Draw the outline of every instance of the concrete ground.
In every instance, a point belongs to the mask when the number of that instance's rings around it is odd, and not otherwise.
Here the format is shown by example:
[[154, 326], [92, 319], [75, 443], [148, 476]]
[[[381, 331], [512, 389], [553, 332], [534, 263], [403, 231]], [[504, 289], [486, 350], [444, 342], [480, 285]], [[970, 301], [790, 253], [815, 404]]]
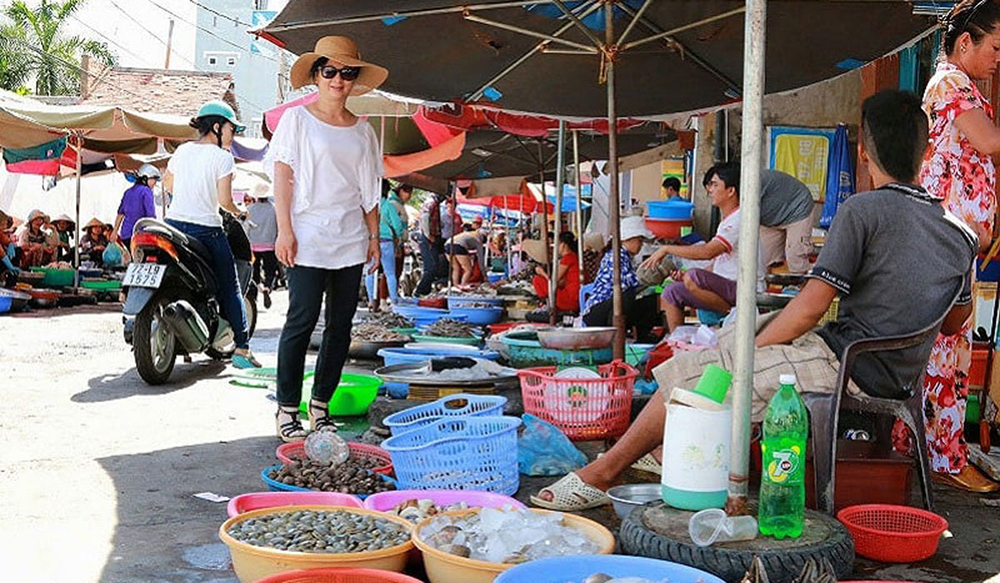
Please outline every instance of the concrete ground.
[[[198, 499], [193, 494], [208, 492], [229, 496], [264, 489], [259, 471], [275, 461], [274, 406], [267, 390], [231, 386], [234, 370], [200, 357], [190, 364], [178, 363], [168, 386], [148, 387], [137, 376], [129, 347], [121, 339], [121, 319], [116, 305], [54, 310], [0, 317], [0, 372], [6, 406], [0, 408], [0, 502], [3, 516], [0, 532], [0, 558], [6, 581], [49, 583], [235, 583], [226, 548], [219, 542], [218, 529], [226, 517], [225, 504]], [[858, 560], [856, 578], [960, 582], [1000, 580], [1000, 508], [983, 503], [980, 497], [938, 489], [939, 510], [950, 522], [954, 538], [942, 540], [938, 554], [931, 560], [912, 566], [877, 565]], [[266, 366], [273, 366], [286, 295], [278, 293], [273, 309], [262, 312], [252, 347]], [[615, 530], [618, 522], [607, 508], [587, 513]], [[524, 498], [550, 479], [524, 479], [520, 497]]]

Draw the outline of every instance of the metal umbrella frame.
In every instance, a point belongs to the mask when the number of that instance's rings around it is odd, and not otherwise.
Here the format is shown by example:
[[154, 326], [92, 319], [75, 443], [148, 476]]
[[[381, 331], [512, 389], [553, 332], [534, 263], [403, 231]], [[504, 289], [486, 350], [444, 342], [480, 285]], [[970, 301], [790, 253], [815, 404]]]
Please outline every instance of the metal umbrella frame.
[[[588, 69], [572, 59], [599, 58], [598, 81], [605, 85], [609, 133], [610, 219], [613, 260], [613, 323], [619, 331], [613, 348], [616, 358], [624, 357], [624, 322], [620, 270], [620, 234], [619, 155], [616, 131], [619, 108], [617, 89], [619, 72], [630, 87], [640, 87], [635, 62], [650, 63], [642, 54], [645, 49], [664, 48], [673, 53], [667, 61], [675, 73], [706, 93], [704, 99], [691, 99], [690, 87], [676, 86], [677, 100], [662, 99], [662, 107], [644, 112], [637, 95], [627, 95], [622, 112], [632, 118], [711, 107], [742, 94], [744, 110], [741, 158], [752, 161], [761, 160], [767, 0], [728, 1], [690, 0], [586, 0], [571, 3], [564, 0], [481, 0], [473, 5], [444, 0], [409, 1], [410, 10], [392, 11], [386, 1], [346, 2], [334, 9], [320, 0], [295, 0], [264, 30], [257, 33], [298, 53], [306, 52], [317, 38], [326, 34], [348, 34], [355, 38], [371, 60], [385, 64], [390, 55], [402, 70], [397, 81], [391, 74], [386, 89], [395, 93], [439, 101], [491, 99], [512, 110], [567, 116], [595, 116], [594, 111], [573, 109], [573, 102], [595, 97], [594, 91], [574, 92], [582, 86], [560, 88], [571, 96], [552, 93], [552, 85]], [[872, 0], [863, 2], [771, 0], [780, 20], [796, 25], [777, 30], [776, 43], [789, 50], [773, 51], [776, 66], [770, 90], [780, 92], [837, 75], [835, 60], [810, 69], [819, 53], [870, 59], [890, 52], [934, 25], [930, 20], [913, 16], [910, 3], [897, 0]], [[749, 445], [756, 302], [755, 292], [756, 254], [741, 254], [737, 306], [737, 340], [729, 510], [745, 511], [748, 486]], [[470, 27], [475, 38], [496, 52], [468, 53], [466, 62], [436, 46], [448, 14], [496, 31], [492, 37]], [[760, 196], [742, 197], [740, 235], [747, 248], [757, 248]], [[400, 35], [386, 34], [385, 27], [416, 16], [432, 19], [425, 30], [407, 29], [414, 44], [424, 50], [399, 55]], [[536, 84], [522, 84], [533, 95], [504, 96], [504, 88], [529, 78], [522, 65], [540, 54], [554, 55], [552, 62], [537, 62]], [[435, 87], [419, 86], [418, 62], [437, 62], [453, 70], [453, 77], [435, 77]], [[739, 44], [729, 20], [744, 13], [742, 62], [727, 62], [728, 70], [709, 59], [737, 52]], [[760, 164], [742, 164], [741, 191], [759, 194]], [[563, 15], [563, 22], [541, 21], [538, 15], [515, 11], [528, 6], [556, 7]], [[583, 22], [604, 6], [604, 38], [600, 37]], [[813, 51], [795, 51], [788, 38], [801, 39], [803, 30], [813, 31]], [[490, 76], [473, 89], [459, 86], [455, 77], [483, 72]], [[837, 35], [853, 52], [825, 46], [820, 34]], [[699, 52], [690, 49], [699, 32], [717, 37], [715, 45], [699, 45]], [[620, 35], [615, 34], [616, 8], [632, 17]], [[658, 83], [650, 86], [646, 99], [665, 95]], [[673, 23], [661, 28], [647, 16], [656, 14]], [[862, 21], [882, 33], [868, 34], [857, 30]], [[627, 39], [641, 28], [647, 35], [632, 42]], [[515, 49], [503, 53], [506, 61], [491, 60], [509, 46]], [[742, 93], [735, 78], [742, 65]], [[517, 15], [516, 25], [498, 19]], [[622, 63], [622, 56], [637, 55], [635, 61]], [[337, 18], [316, 18], [336, 11]], [[488, 67], [503, 62], [499, 72]], [[593, 98], [585, 104], [594, 108]]]

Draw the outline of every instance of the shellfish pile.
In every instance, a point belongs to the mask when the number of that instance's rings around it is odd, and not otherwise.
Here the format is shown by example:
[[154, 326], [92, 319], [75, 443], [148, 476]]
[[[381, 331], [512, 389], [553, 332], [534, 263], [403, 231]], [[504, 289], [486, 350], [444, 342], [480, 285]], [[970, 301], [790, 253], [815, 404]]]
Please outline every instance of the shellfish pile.
[[410, 499], [396, 506], [392, 510], [393, 513], [411, 522], [415, 523], [420, 522], [428, 517], [444, 512], [459, 510], [464, 510], [469, 508], [468, 504], [461, 502], [454, 504], [439, 506], [429, 499]]
[[443, 318], [438, 320], [424, 329], [424, 333], [429, 336], [457, 338], [477, 337], [472, 326], [464, 322], [449, 318]]
[[379, 475], [373, 473], [351, 458], [337, 465], [325, 464], [307, 459], [288, 465], [273, 469], [268, 474], [271, 479], [289, 485], [329, 492], [336, 492], [359, 495], [367, 495], [396, 489], [394, 485]]
[[367, 515], [344, 511], [308, 510], [279, 512], [237, 522], [229, 528], [228, 534], [238, 541], [255, 546], [287, 551], [313, 553], [351, 553], [373, 551], [394, 547], [406, 543], [410, 538], [409, 530], [401, 524]]

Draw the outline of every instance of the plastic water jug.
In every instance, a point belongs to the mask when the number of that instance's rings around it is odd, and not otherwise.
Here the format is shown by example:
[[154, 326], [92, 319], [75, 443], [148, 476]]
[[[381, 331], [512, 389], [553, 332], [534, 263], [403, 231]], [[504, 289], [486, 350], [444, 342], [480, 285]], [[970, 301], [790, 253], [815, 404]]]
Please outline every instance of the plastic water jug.
[[668, 402], [664, 428], [661, 491], [663, 501], [672, 507], [695, 511], [711, 508], [723, 508], [727, 498], [732, 421], [732, 410], [723, 403], [731, 381], [731, 374], [711, 364], [704, 372], [694, 391], [676, 388], [672, 391]]

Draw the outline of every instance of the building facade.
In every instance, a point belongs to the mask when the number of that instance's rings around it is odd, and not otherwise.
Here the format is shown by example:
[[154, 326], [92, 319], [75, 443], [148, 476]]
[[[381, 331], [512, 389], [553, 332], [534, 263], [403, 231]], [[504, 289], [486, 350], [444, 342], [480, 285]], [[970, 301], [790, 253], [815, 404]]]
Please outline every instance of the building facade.
[[282, 51], [267, 42], [256, 39], [249, 31], [263, 26], [283, 8], [288, 0], [199, 0], [196, 20], [198, 28], [195, 41], [195, 59], [198, 70], [216, 73], [230, 73], [241, 119], [247, 126], [246, 136], [260, 138], [263, 112], [279, 103], [279, 83], [287, 83], [280, 79]]

